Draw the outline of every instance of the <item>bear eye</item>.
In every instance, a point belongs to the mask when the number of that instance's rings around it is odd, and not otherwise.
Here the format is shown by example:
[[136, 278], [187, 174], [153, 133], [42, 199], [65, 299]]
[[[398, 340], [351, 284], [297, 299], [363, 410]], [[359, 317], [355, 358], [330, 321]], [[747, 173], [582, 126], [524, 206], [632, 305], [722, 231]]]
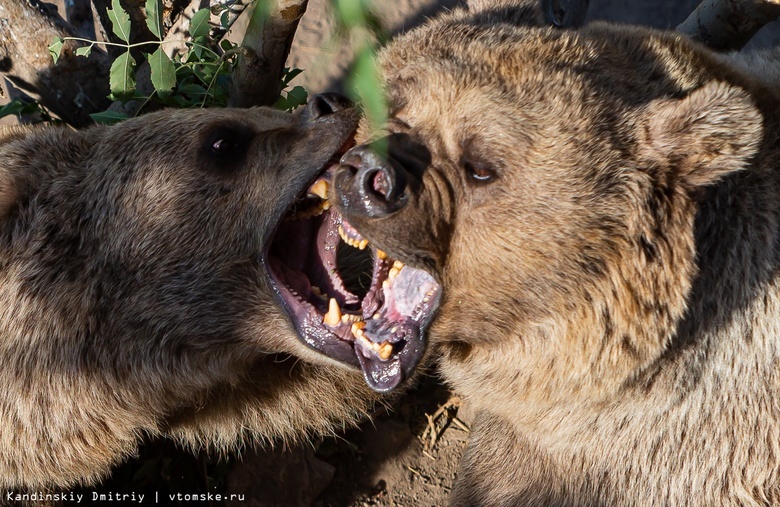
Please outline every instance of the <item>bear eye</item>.
[[487, 183], [493, 181], [497, 176], [496, 172], [489, 164], [482, 161], [466, 159], [462, 163], [462, 164], [470, 179], [477, 183]]
[[211, 151], [216, 155], [224, 155], [230, 152], [235, 149], [239, 146], [235, 138], [231, 137], [224, 137], [218, 139], [214, 141], [211, 147]]
[[206, 131], [202, 139], [201, 148], [201, 160], [208, 169], [220, 172], [227, 172], [236, 170], [242, 165], [251, 144], [252, 134], [247, 127], [239, 123], [227, 122], [213, 125]]

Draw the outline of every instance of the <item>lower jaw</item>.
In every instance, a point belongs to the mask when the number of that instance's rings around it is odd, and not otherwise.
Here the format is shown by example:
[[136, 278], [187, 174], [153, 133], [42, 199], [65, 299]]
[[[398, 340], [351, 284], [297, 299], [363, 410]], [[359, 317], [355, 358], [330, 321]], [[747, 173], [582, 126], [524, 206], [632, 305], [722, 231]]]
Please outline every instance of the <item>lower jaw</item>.
[[[311, 218], [311, 206], [290, 216], [296, 223], [284, 225], [276, 233], [265, 256], [267, 270], [275, 290], [302, 341], [314, 349], [345, 364], [361, 368], [369, 386], [380, 392], [390, 391], [411, 375], [425, 351], [424, 331], [438, 304], [440, 290], [433, 278], [424, 272], [393, 261], [381, 252], [371, 247], [374, 259], [370, 288], [361, 299], [345, 289], [338, 268], [337, 247], [347, 245], [364, 250], [369, 243], [333, 209], [318, 217]], [[309, 194], [323, 195], [316, 187], [323, 182], [323, 176], [309, 188]]]

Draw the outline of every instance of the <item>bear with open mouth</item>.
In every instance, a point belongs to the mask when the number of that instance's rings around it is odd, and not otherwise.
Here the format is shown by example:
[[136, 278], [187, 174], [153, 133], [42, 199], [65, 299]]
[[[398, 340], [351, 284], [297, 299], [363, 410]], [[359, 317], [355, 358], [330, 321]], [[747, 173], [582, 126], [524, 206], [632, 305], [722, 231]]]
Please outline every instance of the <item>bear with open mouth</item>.
[[[284, 312], [272, 277], [283, 240], [295, 242], [299, 223], [289, 220], [323, 170], [334, 166], [352, 141], [359, 114], [345, 98], [329, 93], [315, 97], [296, 115], [265, 108], [156, 112], [115, 125], [76, 131], [60, 127], [13, 127], [0, 130], [0, 490], [42, 490], [95, 483], [124, 458], [134, 453], [144, 436], [167, 436], [192, 447], [225, 450], [259, 441], [288, 441], [344, 427], [366, 415], [380, 396], [369, 389], [355, 367], [332, 367], [337, 363], [299, 341]], [[287, 271], [288, 280], [301, 290]]]
[[[330, 213], [320, 231], [329, 239], [339, 229], [351, 244], [369, 245], [374, 254], [374, 278], [362, 302], [337, 289], [332, 303], [309, 295], [310, 284], [328, 284], [327, 274], [309, 270], [307, 282], [285, 275], [286, 284], [308, 304], [297, 307], [316, 347], [342, 361], [354, 362], [340, 341], [353, 342], [373, 387], [393, 387], [396, 354], [405, 377], [404, 351], [430, 320], [429, 338], [446, 381], [468, 400], [477, 416], [451, 502], [459, 506], [521, 506], [780, 505], [780, 211], [780, 51], [751, 55], [719, 55], [675, 33], [597, 23], [573, 31], [540, 27], [530, 2], [507, 3], [498, 9], [482, 11], [454, 10], [391, 42], [379, 57], [391, 112], [381, 150], [368, 141], [349, 150], [327, 182]], [[399, 342], [387, 327], [410, 322]], [[321, 256], [327, 258], [328, 241], [322, 241]]]

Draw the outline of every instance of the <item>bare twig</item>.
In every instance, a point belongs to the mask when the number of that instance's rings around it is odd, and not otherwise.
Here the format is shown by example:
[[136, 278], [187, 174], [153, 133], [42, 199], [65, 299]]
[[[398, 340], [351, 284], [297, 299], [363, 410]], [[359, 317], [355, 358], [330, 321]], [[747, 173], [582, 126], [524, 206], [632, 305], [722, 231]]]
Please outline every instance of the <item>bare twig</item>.
[[277, 99], [281, 91], [281, 77], [299, 21], [306, 9], [309, 0], [272, 0], [265, 10], [259, 4], [253, 13], [238, 56], [237, 64], [233, 77], [233, 86], [230, 97], [230, 105], [236, 107], [248, 107], [260, 105], [272, 105]]
[[432, 451], [451, 423], [457, 420], [462, 429], [467, 426], [456, 418], [457, 408], [461, 406], [461, 401], [459, 397], [453, 396], [445, 403], [432, 415], [425, 414], [428, 421], [427, 425], [420, 438], [423, 442], [423, 452]]
[[755, 34], [764, 25], [780, 17], [780, 0], [704, 0], [690, 16], [681, 24], [677, 27], [678, 31], [715, 49], [724, 51], [741, 49]]
[[92, 122], [88, 114], [104, 110], [111, 102], [107, 99], [109, 66], [106, 54], [101, 51], [94, 51], [90, 59], [76, 57], [74, 53], [77, 43], [71, 40], [64, 44], [60, 61], [54, 65], [47, 47], [55, 37], [77, 36], [76, 30], [57, 15], [56, 11], [35, 0], [0, 0], [0, 70], [14, 85], [38, 98], [49, 109], [65, 121], [75, 126], [82, 126]]

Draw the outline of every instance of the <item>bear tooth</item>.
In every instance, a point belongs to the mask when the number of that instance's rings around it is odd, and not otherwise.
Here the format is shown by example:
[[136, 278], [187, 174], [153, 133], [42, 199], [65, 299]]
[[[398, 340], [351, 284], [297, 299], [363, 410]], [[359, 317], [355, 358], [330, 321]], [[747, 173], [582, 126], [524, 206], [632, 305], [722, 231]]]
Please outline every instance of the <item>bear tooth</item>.
[[372, 319], [374, 320], [378, 320], [380, 318], [380, 314], [378, 312], [374, 314], [373, 313]]
[[368, 244], [368, 240], [364, 239], [363, 240], [359, 242], [358, 247], [360, 250], [364, 250], [367, 246]]
[[322, 207], [323, 211], [328, 211], [331, 205], [329, 201], [325, 201], [322, 203]]
[[377, 249], [376, 253], [377, 257], [381, 260], [385, 260], [387, 257], [387, 253], [381, 250]]
[[352, 324], [351, 329], [352, 334], [356, 336], [358, 335], [362, 335], [363, 334], [363, 330], [367, 324], [363, 321], [357, 321]]
[[389, 280], [393, 280], [397, 277], [400, 272], [400, 269], [394, 267], [389, 270], [388, 274], [388, 278]]
[[400, 271], [404, 266], [404, 265], [401, 261], [395, 260], [393, 264], [393, 268], [395, 268], [399, 270]]
[[389, 359], [393, 351], [393, 345], [385, 341], [380, 347], [378, 353], [380, 359], [385, 360]]
[[317, 286], [312, 285], [311, 288], [311, 292], [315, 295], [319, 296], [322, 295], [321, 289]]
[[328, 182], [324, 179], [320, 179], [313, 184], [310, 188], [309, 191], [313, 194], [319, 197], [325, 201], [327, 201], [329, 186]]
[[329, 308], [328, 313], [324, 316], [323, 321], [325, 324], [331, 327], [335, 327], [341, 321], [342, 317], [340, 309], [338, 303], [334, 298], [329, 299]]
[[390, 280], [386, 279], [382, 281], [382, 288], [385, 289], [389, 289], [390, 285]]
[[342, 225], [339, 225], [338, 230], [341, 239], [349, 244], [349, 238], [347, 237]]

